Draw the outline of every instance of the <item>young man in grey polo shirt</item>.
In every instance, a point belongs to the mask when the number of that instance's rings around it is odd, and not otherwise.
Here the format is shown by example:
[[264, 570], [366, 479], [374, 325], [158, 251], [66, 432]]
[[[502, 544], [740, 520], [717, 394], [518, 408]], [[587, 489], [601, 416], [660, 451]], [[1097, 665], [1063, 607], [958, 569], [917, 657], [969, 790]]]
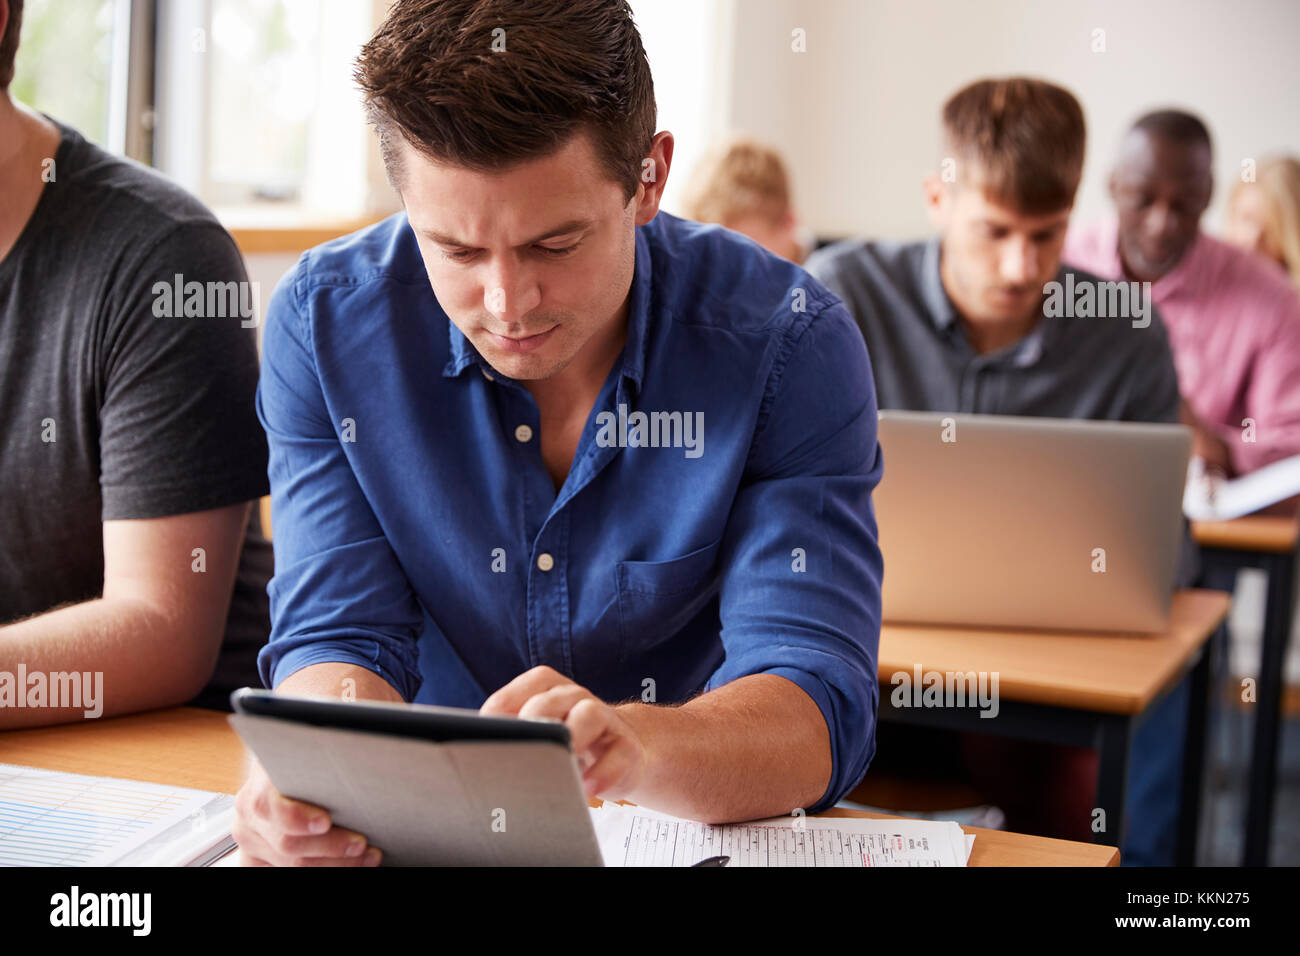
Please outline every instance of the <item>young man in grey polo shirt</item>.
[[[959, 91], [944, 105], [941, 168], [923, 184], [936, 239], [908, 244], [849, 241], [818, 251], [807, 264], [808, 270], [845, 301], [861, 329], [872, 361], [880, 408], [1152, 422], [1178, 422], [1179, 389], [1166, 332], [1140, 287], [1098, 287], [1092, 274], [1060, 267], [1061, 251], [1083, 164], [1085, 128], [1081, 107], [1068, 91], [1038, 80], [1015, 78], [977, 82]], [[972, 737], [962, 747], [977, 785], [1007, 810], [1011, 828], [1089, 839], [1096, 769], [1094, 752]], [[1171, 696], [1135, 737], [1128, 798], [1133, 825], [1121, 841], [1127, 863], [1171, 863], [1187, 697], [1185, 686]], [[909, 735], [890, 747], [891, 726], [880, 730], [881, 762], [917, 745], [919, 736]], [[925, 743], [957, 753], [954, 742], [926, 734]]]

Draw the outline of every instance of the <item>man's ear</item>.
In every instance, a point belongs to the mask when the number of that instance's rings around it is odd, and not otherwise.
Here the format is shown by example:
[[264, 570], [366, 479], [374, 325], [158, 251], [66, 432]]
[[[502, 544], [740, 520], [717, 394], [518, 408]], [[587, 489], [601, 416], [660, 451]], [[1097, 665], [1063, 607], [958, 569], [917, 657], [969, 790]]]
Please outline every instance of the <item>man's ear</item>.
[[935, 230], [942, 232], [947, 220], [947, 206], [950, 200], [946, 186], [937, 173], [933, 173], [926, 176], [922, 182], [924, 198], [930, 221]]
[[657, 214], [670, 169], [674, 147], [674, 138], [670, 131], [661, 131], [655, 135], [648, 156], [643, 160], [638, 191], [634, 199], [637, 204], [635, 221], [636, 225], [645, 225], [654, 219]]

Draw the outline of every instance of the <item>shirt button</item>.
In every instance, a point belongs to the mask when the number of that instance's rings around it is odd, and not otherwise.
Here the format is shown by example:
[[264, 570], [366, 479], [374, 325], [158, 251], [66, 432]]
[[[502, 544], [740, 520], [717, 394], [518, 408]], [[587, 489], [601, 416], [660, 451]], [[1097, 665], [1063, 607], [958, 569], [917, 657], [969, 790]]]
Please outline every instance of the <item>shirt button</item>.
[[520, 424], [515, 430], [515, 437], [520, 443], [525, 443], [531, 440], [533, 433], [531, 427], [526, 424]]
[[548, 553], [543, 553], [538, 556], [537, 563], [538, 568], [544, 572], [549, 572], [554, 566], [554, 558]]

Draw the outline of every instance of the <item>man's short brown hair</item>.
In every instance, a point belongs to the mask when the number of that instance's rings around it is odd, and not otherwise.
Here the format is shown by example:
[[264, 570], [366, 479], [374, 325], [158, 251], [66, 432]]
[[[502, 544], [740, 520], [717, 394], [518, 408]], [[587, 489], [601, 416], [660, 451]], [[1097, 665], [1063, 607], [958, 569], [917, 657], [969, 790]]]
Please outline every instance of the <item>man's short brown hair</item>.
[[3, 35], [0, 39], [0, 90], [7, 89], [13, 80], [16, 54], [18, 48], [21, 28], [23, 0], [8, 0], [9, 17]]
[[629, 199], [636, 193], [655, 131], [656, 112], [650, 68], [627, 0], [395, 0], [385, 21], [358, 57], [355, 76], [363, 91], [367, 115], [377, 129], [390, 182], [401, 184], [400, 138], [431, 160], [491, 172], [554, 152], [580, 130], [590, 133], [603, 166]]
[[1035, 78], [1016, 77], [976, 81], [953, 95], [943, 107], [944, 155], [957, 163], [956, 179], [979, 187], [992, 198], [1026, 214], [1045, 214], [1071, 207], [1081, 178], [1087, 132], [1082, 108], [1076, 98], [1064, 88]]

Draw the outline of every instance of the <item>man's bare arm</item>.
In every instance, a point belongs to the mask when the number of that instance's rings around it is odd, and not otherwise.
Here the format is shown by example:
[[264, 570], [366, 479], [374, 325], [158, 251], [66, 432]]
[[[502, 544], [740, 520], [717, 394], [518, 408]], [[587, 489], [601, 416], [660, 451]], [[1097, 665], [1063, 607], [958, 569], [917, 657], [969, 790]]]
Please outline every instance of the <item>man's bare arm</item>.
[[669, 813], [703, 822], [723, 822], [776, 816], [812, 806], [824, 795], [832, 774], [830, 735], [819, 706], [796, 684], [776, 675], [760, 674], [742, 678], [676, 707], [637, 703], [622, 704], [614, 709], [634, 728], [647, 752], [646, 770], [628, 800]]
[[632, 703], [610, 705], [548, 666], [535, 667], [517, 677], [485, 700], [482, 713], [552, 718], [566, 722], [587, 795], [631, 802], [703, 822], [723, 822], [781, 815], [812, 806], [823, 796], [832, 777], [830, 733], [819, 707], [797, 684], [776, 675], [758, 674], [741, 678], [679, 706]]
[[32, 673], [74, 672], [102, 675], [102, 698], [92, 707], [51, 707], [54, 686], [48, 686], [45, 707], [0, 707], [0, 729], [82, 720], [88, 711], [102, 708], [102, 717], [182, 704], [197, 694], [211, 677], [223, 637], [248, 515], [247, 502], [217, 509], [155, 519], [105, 521], [102, 527], [105, 567], [103, 597], [51, 611], [0, 628], [0, 670], [16, 673], [20, 664]]
[[[354, 664], [328, 662], [308, 666], [294, 672], [275, 688], [277, 692], [302, 696], [313, 696], [341, 698], [349, 688], [357, 700], [374, 700], [388, 702], [403, 702], [403, 698], [397, 690], [380, 676], [372, 671]], [[355, 683], [348, 684], [349, 679]]]

